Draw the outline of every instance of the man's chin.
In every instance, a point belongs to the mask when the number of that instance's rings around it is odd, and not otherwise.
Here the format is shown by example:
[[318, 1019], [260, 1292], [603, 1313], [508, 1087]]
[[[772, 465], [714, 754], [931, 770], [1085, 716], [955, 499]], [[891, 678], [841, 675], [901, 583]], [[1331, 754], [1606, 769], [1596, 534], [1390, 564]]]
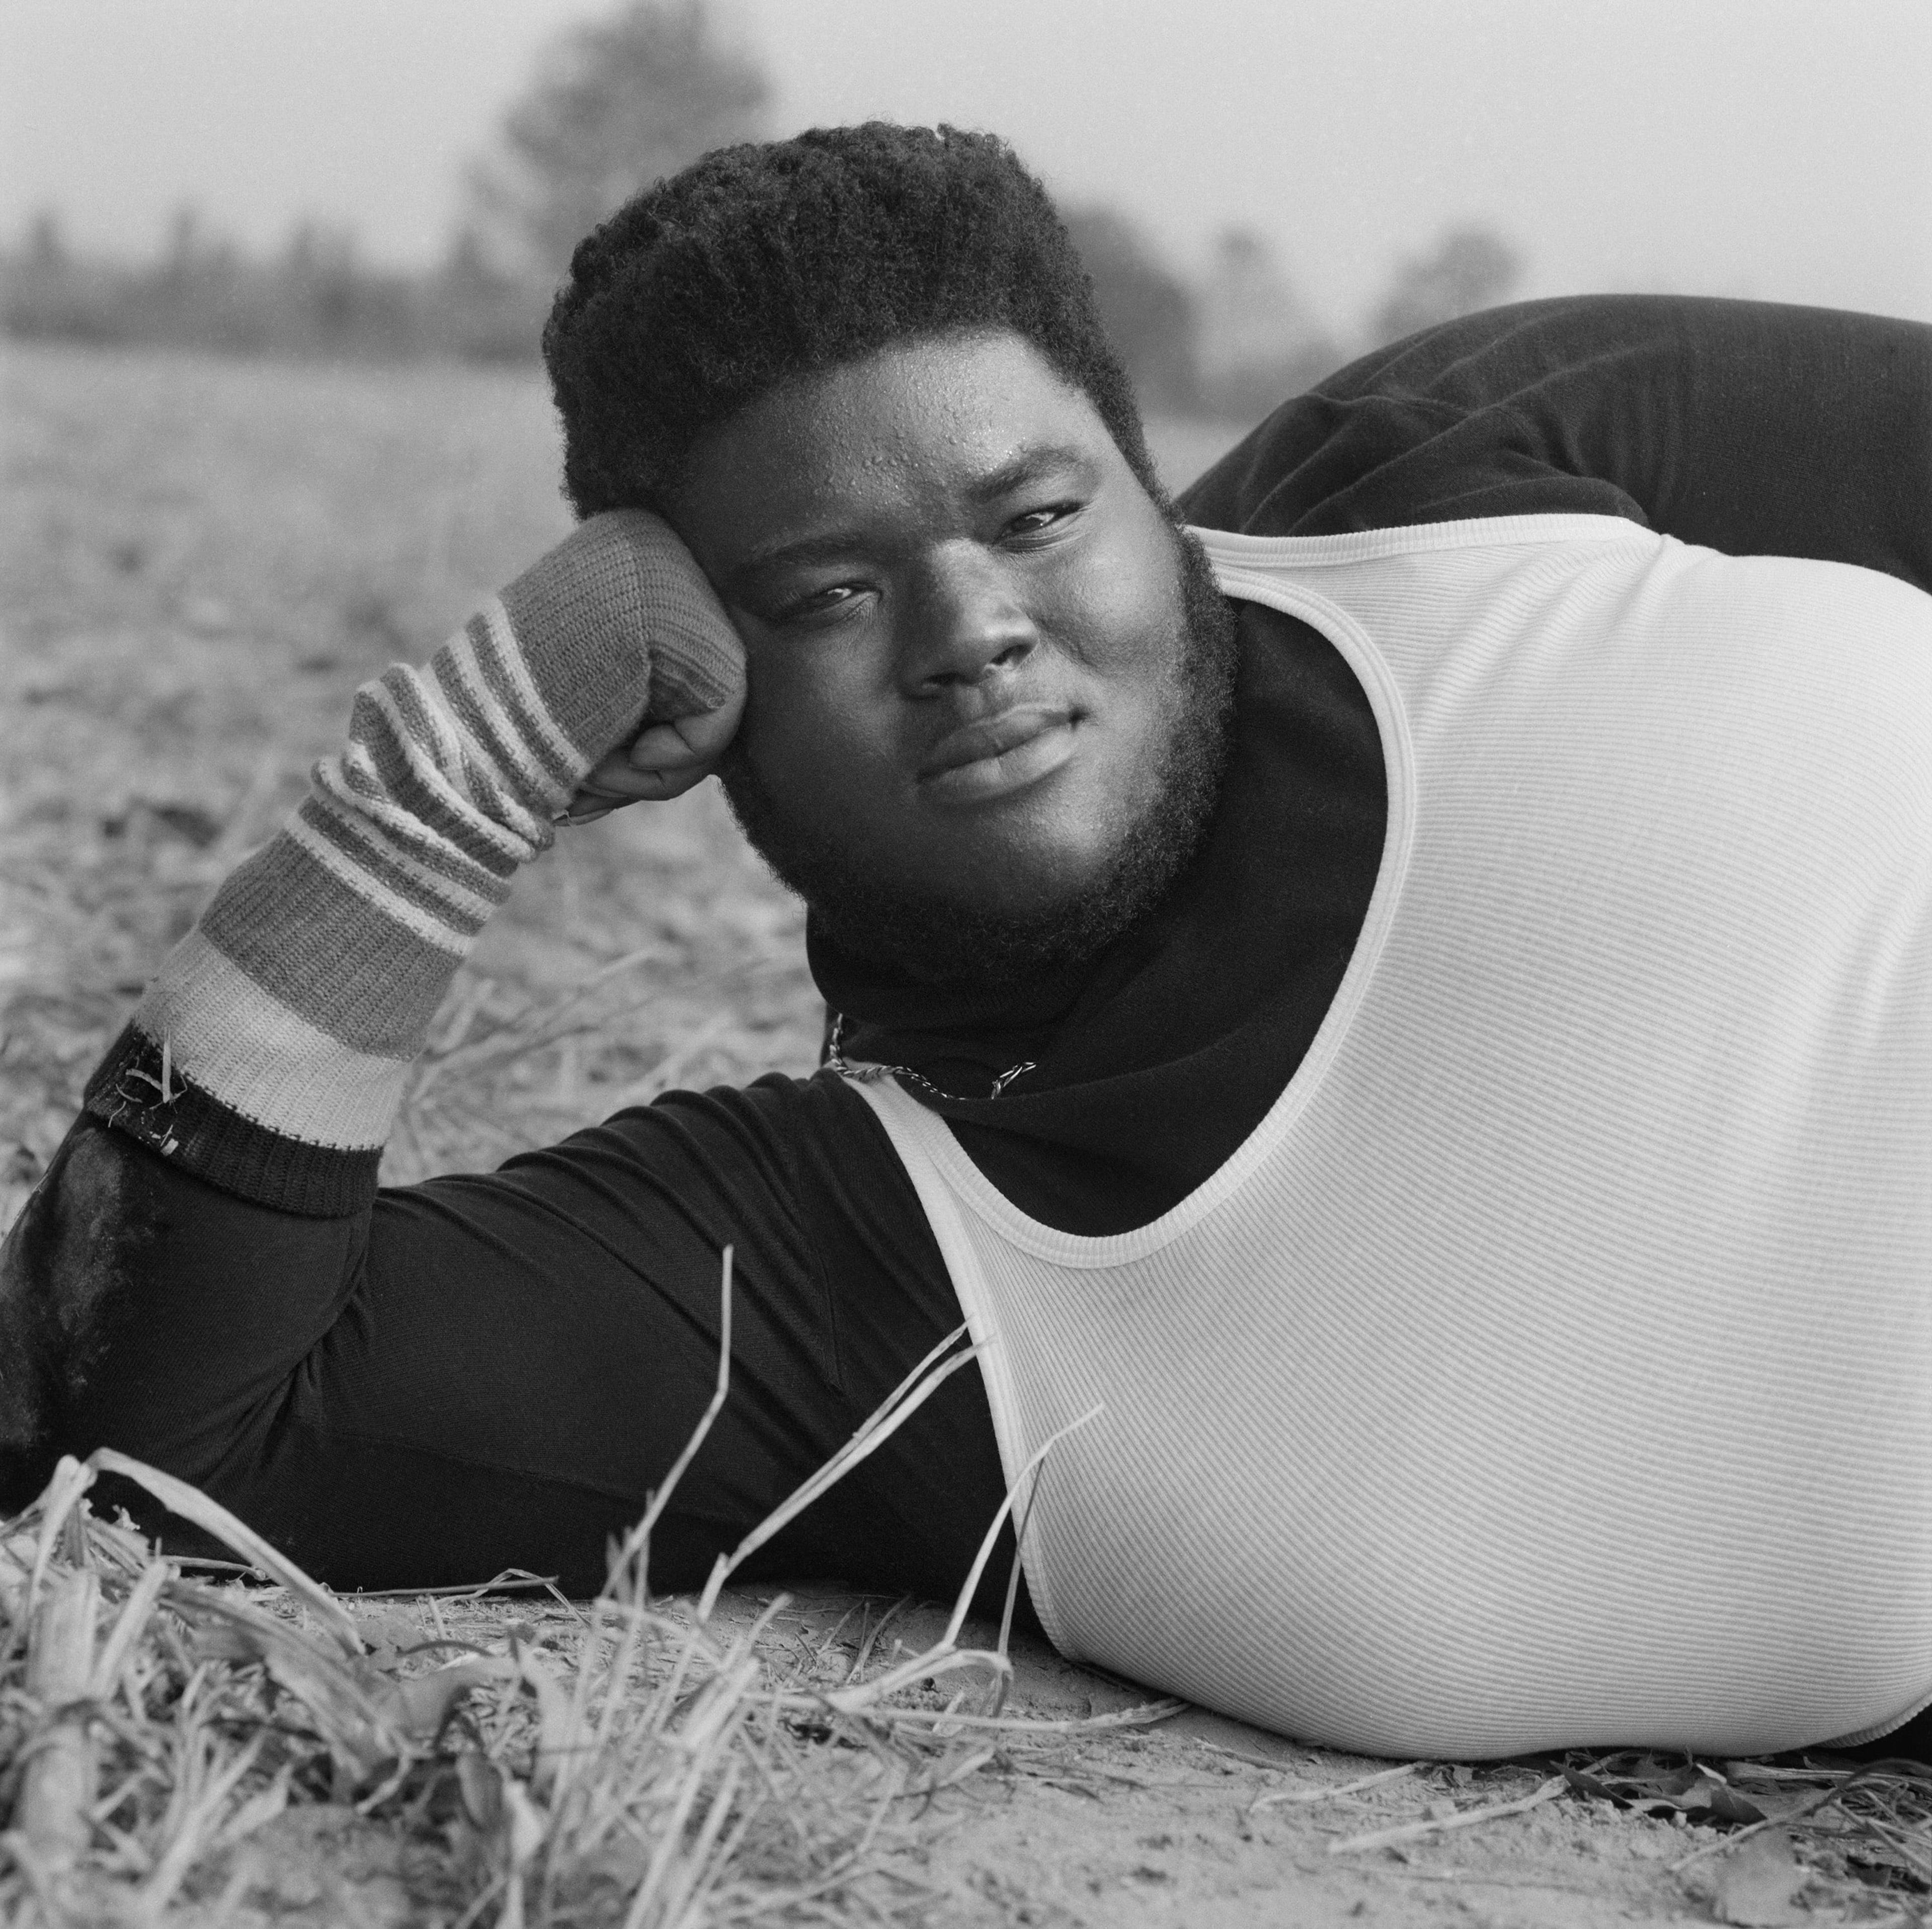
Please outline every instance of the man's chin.
[[766, 865], [808, 906], [814, 950], [830, 948], [851, 961], [936, 985], [992, 984], [1018, 981], [1074, 963], [1104, 947], [1124, 927], [1116, 888], [1120, 853], [1111, 850], [1091, 853], [1084, 863], [1064, 862], [1060, 877], [1029, 881], [1023, 857], [992, 867], [998, 882], [983, 897], [968, 888], [941, 893], [892, 879], [820, 840], [806, 841], [744, 763], [728, 759], [720, 778], [739, 824]]
[[748, 839], [777, 876], [806, 902], [814, 950], [830, 948], [854, 963], [936, 987], [993, 989], [1036, 980], [1095, 958], [1146, 916], [1167, 894], [1202, 841], [1217, 792], [1225, 747], [1217, 730], [1178, 758], [1171, 753], [1150, 798], [1108, 846], [1060, 861], [1028, 885], [1028, 858], [1017, 853], [998, 867], [998, 885], [984, 897], [928, 891], [890, 879], [838, 851], [802, 839], [746, 765], [728, 760], [719, 774], [734, 811]]
[[806, 900], [815, 942], [867, 965], [886, 966], [916, 981], [938, 986], [992, 988], [1028, 981], [1081, 964], [1101, 953], [1136, 924], [1171, 883], [1178, 865], [1166, 866], [1160, 878], [1149, 875], [1138, 843], [1095, 862], [1085, 880], [1074, 888], [1040, 892], [1038, 903], [1016, 909], [1010, 879], [1000, 906], [882, 885], [874, 879], [820, 875], [806, 879], [785, 879]]

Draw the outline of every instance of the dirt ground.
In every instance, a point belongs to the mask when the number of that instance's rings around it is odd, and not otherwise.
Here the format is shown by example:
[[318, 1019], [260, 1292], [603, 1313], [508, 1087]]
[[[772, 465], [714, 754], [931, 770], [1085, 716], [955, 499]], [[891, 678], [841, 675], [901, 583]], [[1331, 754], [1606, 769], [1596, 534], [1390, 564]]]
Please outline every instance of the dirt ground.
[[[354, 684], [394, 656], [425, 654], [485, 595], [568, 526], [554, 488], [555, 442], [538, 382], [521, 371], [297, 368], [14, 346], [5, 361], [6, 490], [0, 532], [0, 1226], [9, 1219], [71, 1118], [82, 1082], [157, 963], [222, 874], [299, 795], [308, 762], [337, 739]], [[956, 1925], [1266, 1926], [1436, 1922], [1559, 1929], [1688, 1920], [1919, 1922], [1932, 1865], [1910, 1846], [1891, 1857], [1796, 1860], [1774, 1827], [1750, 1842], [1569, 1789], [1536, 1806], [1391, 1846], [1348, 1847], [1356, 1836], [1519, 1801], [1546, 1787], [1551, 1764], [1438, 1766], [1348, 1790], [1389, 1766], [1303, 1748], [1204, 1712], [1187, 1710], [1146, 1727], [988, 1731], [982, 1762], [921, 1805], [889, 1858], [901, 1898], [878, 1919]], [[386, 1175], [485, 1164], [665, 1086], [806, 1069], [816, 1059], [820, 1012], [803, 968], [798, 909], [760, 871], [709, 789], [672, 807], [624, 813], [569, 840], [534, 869], [459, 982]], [[437, 1919], [410, 1850], [344, 1808], [294, 1808], [253, 1837], [224, 1920], [376, 1925]], [[1145, 1702], [1145, 1691], [1082, 1670], [1022, 1641], [1008, 1716], [1076, 1724]], [[1172, 479], [1184, 481], [1228, 439], [1222, 427], [1157, 424], [1155, 439]], [[835, 1640], [846, 1597], [802, 1594], [777, 1624], [784, 1641]], [[1773, 1820], [1783, 1814], [1774, 1784], [1756, 1792]]]
[[[1630, 1813], [1569, 1791], [1522, 1813], [1485, 1815], [1546, 1787], [1552, 1763], [1401, 1766], [1310, 1748], [1196, 1708], [1142, 1726], [1146, 1690], [1066, 1663], [1041, 1642], [1019, 1638], [1005, 1717], [1016, 1725], [980, 1737], [952, 1785], [916, 1802], [878, 1862], [883, 1877], [832, 1919], [916, 1923], [946, 1929], [1011, 1924], [1057, 1929], [1308, 1929], [1364, 1923], [1492, 1925], [1492, 1929], [1598, 1929], [1598, 1925], [1717, 1921], [1772, 1925], [1843, 1921], [1913, 1923], [1900, 1893], [1805, 1901], [1805, 1871], [1784, 1850], [1762, 1871], [1719, 1829]], [[220, 1884], [227, 1912], [186, 1911], [182, 1919], [253, 1925], [352, 1922], [381, 1929], [421, 1921], [436, 1879], [420, 1849], [342, 1806], [292, 1808], [251, 1837]], [[858, 1617], [892, 1605], [826, 1589], [800, 1588], [776, 1618], [766, 1651], [774, 1665], [790, 1670], [850, 1649]], [[466, 1632], [518, 1620], [562, 1646], [573, 1633], [568, 1610], [522, 1602], [479, 1605]], [[890, 1625], [908, 1652], [929, 1645], [946, 1618], [938, 1607], [900, 1608]], [[1348, 1846], [1364, 1835], [1460, 1814], [1477, 1822], [1394, 1847]], [[716, 1616], [725, 1628], [748, 1624], [773, 1598], [769, 1589], [723, 1596]], [[996, 1630], [969, 1622], [968, 1643], [991, 1646]], [[1092, 1724], [1119, 1714], [1134, 1724], [1094, 1731]], [[1054, 1733], [1054, 1724], [1084, 1724], [1088, 1733]]]
[[[1614, 1814], [1606, 1805], [1568, 1800], [1413, 1846], [1335, 1855], [1330, 1846], [1354, 1835], [1420, 1819], [1434, 1808], [1514, 1801], [1546, 1778], [1538, 1769], [1508, 1766], [1436, 1769], [1329, 1800], [1254, 1805], [1259, 1798], [1336, 1789], [1391, 1765], [1307, 1748], [1204, 1710], [1190, 1709], [1156, 1724], [1055, 1741], [1030, 1739], [1000, 1750], [980, 1772], [937, 1798], [939, 1828], [916, 1855], [922, 1878], [940, 1892], [935, 1923], [1035, 1925], [1043, 1929], [1315, 1929], [1329, 1924], [1447, 1922], [1570, 1929], [1703, 1916], [1669, 1868], [1713, 1833]], [[1042, 1720], [1078, 1720], [1145, 1704], [1147, 1691], [1066, 1663], [1042, 1642], [1017, 1642], [1011, 1714]], [[843, 1604], [833, 1596], [801, 1599], [800, 1618], [808, 1627], [836, 1617]]]

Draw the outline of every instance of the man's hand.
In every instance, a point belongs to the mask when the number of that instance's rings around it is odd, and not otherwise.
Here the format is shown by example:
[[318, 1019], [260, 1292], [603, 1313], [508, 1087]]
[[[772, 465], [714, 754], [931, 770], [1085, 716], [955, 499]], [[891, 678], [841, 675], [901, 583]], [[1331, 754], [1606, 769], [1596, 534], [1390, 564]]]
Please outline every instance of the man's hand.
[[665, 521], [644, 509], [606, 511], [588, 519], [501, 592], [502, 612], [552, 718], [592, 761], [555, 822], [586, 823], [630, 801], [671, 798], [692, 787], [712, 769], [736, 729], [746, 696], [744, 651], [728, 618], [691, 553]]
[[736, 690], [719, 707], [661, 723], [649, 723], [629, 744], [609, 752], [590, 772], [574, 795], [561, 822], [577, 825], [595, 822], [626, 804], [641, 801], [663, 801], [682, 794], [710, 775], [735, 732], [744, 704], [745, 686], [742, 675]]

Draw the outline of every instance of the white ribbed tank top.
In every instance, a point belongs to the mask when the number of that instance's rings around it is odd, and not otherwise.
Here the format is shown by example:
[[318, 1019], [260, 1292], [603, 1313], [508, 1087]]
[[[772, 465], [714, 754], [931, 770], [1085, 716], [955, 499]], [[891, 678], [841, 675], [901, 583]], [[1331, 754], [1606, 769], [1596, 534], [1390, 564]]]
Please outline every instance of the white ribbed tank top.
[[1727, 559], [1608, 517], [1534, 516], [1300, 540], [1202, 534], [1227, 593], [1290, 612], [1326, 635], [1363, 683], [1381, 729], [1390, 805], [1382, 867], [1351, 964], [1306, 1059], [1250, 1138], [1198, 1191], [1142, 1230], [1094, 1239], [1033, 1221], [984, 1180], [940, 1121], [888, 1082], [862, 1083], [915, 1183], [976, 1338], [1009, 1479], [1057, 1428], [1102, 1409], [1053, 1449], [1035, 1488], [1024, 1559], [1042, 1621], [1063, 1652], [1302, 1739], [1374, 1753], [1466, 1757], [1594, 1744], [1756, 1753], [1884, 1731], [1932, 1698], [1932, 598], [1880, 574], [1808, 561]]

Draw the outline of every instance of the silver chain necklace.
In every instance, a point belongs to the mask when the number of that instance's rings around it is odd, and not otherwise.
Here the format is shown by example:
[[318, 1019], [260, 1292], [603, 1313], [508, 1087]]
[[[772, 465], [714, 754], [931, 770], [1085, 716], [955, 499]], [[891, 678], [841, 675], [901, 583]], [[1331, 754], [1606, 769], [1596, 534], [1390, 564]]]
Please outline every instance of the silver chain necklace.
[[[870, 1062], [854, 1063], [844, 1058], [842, 1045], [845, 1021], [842, 1012], [835, 1012], [826, 1048], [826, 1065], [841, 1074], [865, 1083], [891, 1076], [914, 1083], [940, 1098], [958, 1099], [962, 1095], [948, 1092], [931, 1080], [904, 1065]], [[1037, 1068], [1036, 1062], [1024, 1060], [994, 1077], [989, 1098], [999, 1099], [1014, 1080]]]

